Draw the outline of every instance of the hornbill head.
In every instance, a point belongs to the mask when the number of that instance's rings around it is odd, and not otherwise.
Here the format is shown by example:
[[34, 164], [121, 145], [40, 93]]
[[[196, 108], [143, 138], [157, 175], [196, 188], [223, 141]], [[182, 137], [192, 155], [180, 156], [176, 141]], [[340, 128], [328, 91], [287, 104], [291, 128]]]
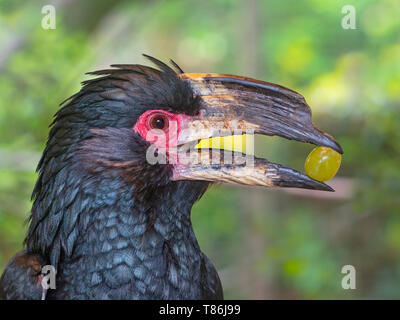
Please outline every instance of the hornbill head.
[[[174, 181], [185, 180], [197, 180], [209, 182], [221, 182], [269, 187], [292, 187], [330, 191], [334, 190], [329, 186], [293, 169], [258, 158], [236, 148], [198, 148], [199, 142], [207, 138], [246, 134], [276, 135], [284, 138], [332, 148], [338, 152], [343, 153], [340, 146], [333, 137], [317, 128], [312, 121], [310, 108], [302, 96], [291, 90], [275, 84], [239, 76], [209, 73], [185, 73], [172, 61], [178, 72], [152, 57], [147, 56], [160, 70], [138, 65], [112, 65], [117, 68], [90, 73], [105, 76], [87, 81], [80, 94], [87, 94], [80, 100], [92, 97], [96, 94], [106, 101], [98, 100], [97, 105], [107, 106], [99, 109], [85, 108], [92, 112], [92, 138], [82, 144], [80, 150], [83, 158], [93, 171], [113, 168], [127, 181], [135, 185], [137, 194], [147, 194]], [[114, 123], [108, 123], [104, 121], [109, 113], [114, 113]], [[69, 112], [64, 110], [59, 112], [58, 117]], [[97, 101], [90, 101], [95, 106]]]

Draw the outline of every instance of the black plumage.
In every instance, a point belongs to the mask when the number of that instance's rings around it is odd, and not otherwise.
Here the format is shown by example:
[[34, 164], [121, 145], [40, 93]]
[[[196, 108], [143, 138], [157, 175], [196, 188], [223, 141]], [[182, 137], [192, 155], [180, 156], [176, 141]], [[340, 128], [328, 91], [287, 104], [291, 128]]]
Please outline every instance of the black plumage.
[[[25, 243], [28, 254], [38, 256], [42, 264], [51, 264], [57, 268], [57, 290], [48, 290], [47, 299], [145, 299], [222, 298], [222, 289], [217, 273], [205, 255], [201, 252], [193, 231], [190, 219], [191, 206], [202, 196], [208, 186], [208, 182], [170, 181], [171, 170], [168, 165], [150, 165], [146, 162], [145, 153], [148, 143], [131, 130], [140, 115], [148, 109], [155, 107], [173, 112], [196, 113], [199, 105], [188, 84], [179, 79], [174, 71], [159, 61], [152, 59], [162, 70], [138, 65], [115, 65], [116, 69], [98, 71], [91, 74], [103, 76], [86, 82], [80, 92], [68, 99], [57, 113], [50, 132], [48, 142], [38, 167], [39, 177], [33, 192], [34, 200], [28, 233]], [[8, 266], [1, 280], [1, 298], [18, 298], [13, 290], [14, 286], [24, 288], [32, 283], [29, 278], [8, 276], [24, 267], [14, 258]], [[19, 298], [37, 298], [41, 295], [19, 296]]]

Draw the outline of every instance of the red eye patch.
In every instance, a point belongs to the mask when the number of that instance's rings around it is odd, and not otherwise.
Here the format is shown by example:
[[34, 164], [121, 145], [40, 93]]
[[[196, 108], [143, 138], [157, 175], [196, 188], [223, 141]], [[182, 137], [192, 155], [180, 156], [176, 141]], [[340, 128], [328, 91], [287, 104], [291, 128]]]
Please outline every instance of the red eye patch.
[[150, 110], [143, 113], [135, 125], [133, 130], [138, 133], [147, 141], [156, 145], [161, 148], [167, 148], [171, 146], [176, 146], [179, 133], [182, 127], [183, 121], [191, 117], [183, 114], [176, 114], [162, 110]]

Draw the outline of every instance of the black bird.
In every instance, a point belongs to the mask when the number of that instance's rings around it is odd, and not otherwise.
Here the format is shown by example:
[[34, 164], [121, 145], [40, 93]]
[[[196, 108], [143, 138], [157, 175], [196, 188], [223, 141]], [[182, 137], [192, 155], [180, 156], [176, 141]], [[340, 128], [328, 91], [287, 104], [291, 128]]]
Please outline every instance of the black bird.
[[[173, 69], [152, 57], [147, 56], [159, 69], [138, 65], [113, 65], [111, 69], [92, 72], [97, 78], [85, 81], [81, 90], [63, 103], [52, 124], [47, 144], [38, 167], [39, 176], [32, 195], [34, 201], [31, 212], [29, 228], [24, 244], [24, 249], [11, 259], [0, 280], [0, 299], [223, 299], [223, 292], [219, 277], [213, 265], [201, 251], [192, 228], [190, 217], [191, 208], [213, 182], [222, 182], [270, 187], [293, 187], [332, 191], [330, 187], [292, 169], [256, 157], [251, 165], [244, 161], [241, 153], [218, 150], [212, 151], [192, 148], [201, 139], [251, 130], [256, 134], [276, 135], [289, 139], [330, 147], [341, 153], [341, 147], [331, 136], [316, 128], [312, 122], [310, 109], [301, 94], [274, 84], [238, 76], [217, 74], [186, 74], [172, 61]], [[43, 278], [42, 268], [46, 264], [56, 268], [56, 289], [45, 290], [41, 283]]]

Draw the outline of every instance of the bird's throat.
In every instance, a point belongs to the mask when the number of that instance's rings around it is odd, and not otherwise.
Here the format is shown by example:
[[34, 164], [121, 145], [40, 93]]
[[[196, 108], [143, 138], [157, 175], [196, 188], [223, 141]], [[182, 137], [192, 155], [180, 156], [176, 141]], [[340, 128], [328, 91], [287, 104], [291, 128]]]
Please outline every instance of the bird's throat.
[[[92, 192], [88, 189], [82, 193], [87, 199], [77, 198], [83, 205], [82, 210], [77, 217], [76, 224], [72, 231], [74, 242], [68, 255], [61, 245], [69, 239], [62, 239], [58, 262], [57, 285], [59, 289], [53, 293], [49, 293], [49, 298], [108, 299], [154, 299], [200, 297], [202, 290], [200, 284], [204, 270], [204, 256], [201, 252], [193, 231], [190, 219], [190, 209], [204, 187], [199, 184], [198, 190], [183, 182], [173, 183], [169, 188], [157, 192], [150, 202], [143, 203], [132, 196], [132, 188], [118, 182], [102, 180]], [[61, 238], [69, 218], [66, 215], [60, 223]], [[193, 283], [193, 277], [197, 277], [197, 285]], [[75, 205], [76, 209], [80, 207], [79, 203]]]

